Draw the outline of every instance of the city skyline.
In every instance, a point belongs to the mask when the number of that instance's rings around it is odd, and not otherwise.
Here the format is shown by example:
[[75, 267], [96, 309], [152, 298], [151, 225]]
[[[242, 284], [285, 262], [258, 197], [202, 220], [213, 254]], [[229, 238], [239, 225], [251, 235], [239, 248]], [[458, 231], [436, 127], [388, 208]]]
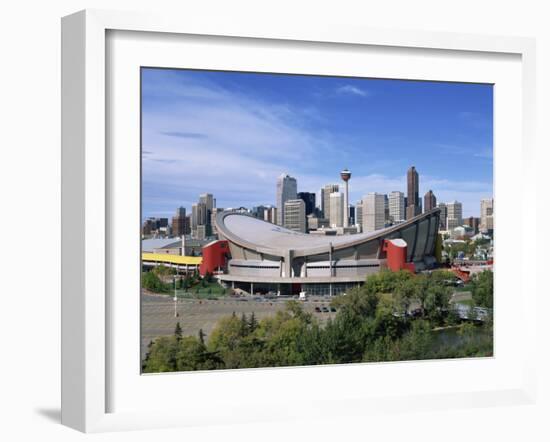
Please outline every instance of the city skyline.
[[462, 201], [464, 217], [479, 216], [479, 200], [492, 197], [492, 87], [480, 85], [322, 77], [143, 69], [143, 175], [142, 218], [173, 215], [176, 208], [182, 206], [189, 212], [198, 195], [206, 192], [214, 194], [220, 207], [249, 207], [270, 204], [276, 206], [275, 181], [282, 172], [298, 179], [297, 192], [316, 192], [327, 184], [342, 184], [339, 175], [341, 169], [352, 166], [353, 178], [349, 184], [350, 201], [357, 201], [370, 192], [385, 193], [407, 191], [406, 170], [414, 164], [420, 175], [419, 195], [432, 190], [439, 202]]

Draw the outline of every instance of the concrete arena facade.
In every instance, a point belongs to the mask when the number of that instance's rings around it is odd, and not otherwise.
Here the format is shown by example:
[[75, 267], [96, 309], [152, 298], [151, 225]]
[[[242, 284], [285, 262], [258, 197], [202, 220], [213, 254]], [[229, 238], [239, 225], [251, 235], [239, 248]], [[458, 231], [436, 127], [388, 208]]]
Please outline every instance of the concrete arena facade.
[[219, 238], [228, 242], [231, 256], [223, 273], [216, 275], [220, 280], [235, 287], [250, 287], [250, 291], [254, 292], [254, 288], [265, 290], [272, 290], [284, 293], [302, 291], [312, 294], [335, 294], [364, 282], [367, 276], [387, 267], [386, 251], [384, 251], [384, 240], [403, 239], [407, 244], [407, 262], [412, 262], [417, 270], [432, 266], [435, 262], [434, 253], [439, 224], [440, 209], [436, 208], [399, 224], [373, 232], [359, 234], [330, 236], [299, 233], [247, 215], [229, 211], [219, 212], [215, 220]]

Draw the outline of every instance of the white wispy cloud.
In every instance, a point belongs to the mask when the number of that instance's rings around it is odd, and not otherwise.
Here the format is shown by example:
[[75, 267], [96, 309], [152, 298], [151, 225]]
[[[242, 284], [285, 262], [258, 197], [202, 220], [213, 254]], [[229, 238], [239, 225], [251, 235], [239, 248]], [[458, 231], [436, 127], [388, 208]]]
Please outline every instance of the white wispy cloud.
[[472, 147], [466, 147], [462, 145], [441, 143], [437, 143], [433, 145], [435, 148], [443, 150], [447, 153], [453, 155], [469, 155], [478, 158], [493, 159], [493, 149], [490, 147], [482, 147], [478, 148]]
[[489, 148], [485, 149], [482, 149], [475, 153], [474, 154], [475, 157], [488, 159], [492, 159], [493, 157], [493, 150]]
[[[162, 103], [162, 106], [145, 106], [143, 116], [143, 194], [144, 206], [155, 207], [158, 214], [170, 214], [180, 205], [190, 208], [200, 192], [213, 192], [220, 207], [240, 205], [275, 204], [275, 180], [283, 171], [297, 177], [299, 191], [317, 192], [324, 184], [339, 182], [339, 170], [346, 165], [354, 172], [350, 183], [350, 201], [355, 202], [369, 192], [387, 193], [396, 190], [406, 192], [406, 170], [399, 176], [355, 173], [353, 164], [341, 150], [342, 140], [322, 130], [310, 130], [309, 122], [322, 120], [323, 116], [315, 106], [299, 108], [285, 104], [265, 102], [207, 82], [173, 75], [168, 71], [162, 81], [144, 85], [144, 90], [152, 102]], [[460, 200], [464, 205], [464, 213], [474, 215], [479, 212], [479, 199], [492, 195], [491, 184], [468, 181], [451, 181], [421, 175], [421, 195], [431, 188], [440, 201]], [[321, 163], [328, 151], [333, 159], [340, 158], [346, 164], [334, 164], [334, 176], [319, 175], [318, 167], [307, 167]], [[367, 97], [368, 92], [351, 85], [344, 85], [339, 89], [341, 93]], [[384, 169], [392, 169], [388, 164]], [[373, 158], [371, 165], [378, 160]]]
[[363, 97], [367, 97], [369, 95], [367, 91], [358, 87], [351, 85], [347, 84], [349, 85], [344, 85], [338, 88], [337, 88], [336, 92], [339, 94], [349, 94]]
[[144, 204], [159, 204], [159, 199], [154, 197], [170, 188], [175, 200], [171, 207], [177, 207], [184, 196], [192, 192], [196, 194], [208, 191], [215, 194], [220, 205], [231, 204], [238, 197], [242, 204], [268, 202], [274, 197], [276, 177], [287, 170], [288, 164], [307, 164], [307, 160], [315, 155], [318, 146], [325, 147], [332, 142], [322, 134], [312, 133], [304, 128], [310, 115], [319, 118], [314, 108], [296, 109], [285, 105], [265, 103], [233, 92], [183, 79], [167, 75], [159, 85], [146, 89], [147, 95], [156, 99], [165, 98], [166, 106], [159, 108], [145, 108], [143, 117], [143, 176], [144, 184], [150, 191], [144, 195]]

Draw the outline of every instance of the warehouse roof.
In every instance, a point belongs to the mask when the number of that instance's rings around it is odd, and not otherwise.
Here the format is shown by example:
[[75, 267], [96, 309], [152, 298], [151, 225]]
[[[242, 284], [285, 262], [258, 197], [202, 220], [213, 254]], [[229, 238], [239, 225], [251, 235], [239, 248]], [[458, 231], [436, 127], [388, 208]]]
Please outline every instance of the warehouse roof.
[[168, 254], [142, 253], [142, 260], [148, 262], [168, 263], [173, 264], [181, 264], [196, 265], [200, 265], [202, 261], [202, 257], [184, 256]]
[[142, 240], [142, 252], [152, 252], [156, 249], [167, 248], [181, 247], [182, 242], [181, 239], [175, 238], [153, 238], [151, 239], [146, 239]]

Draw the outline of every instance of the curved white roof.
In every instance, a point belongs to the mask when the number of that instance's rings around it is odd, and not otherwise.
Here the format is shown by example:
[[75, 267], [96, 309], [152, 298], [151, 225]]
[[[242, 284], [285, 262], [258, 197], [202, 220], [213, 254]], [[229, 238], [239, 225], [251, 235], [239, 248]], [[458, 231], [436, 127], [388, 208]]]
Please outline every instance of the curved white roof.
[[360, 234], [331, 236], [321, 235], [311, 235], [290, 230], [274, 224], [252, 217], [239, 214], [230, 214], [224, 218], [224, 224], [231, 233], [248, 242], [267, 248], [301, 248], [333, 244], [333, 245], [350, 242], [350, 238], [356, 239], [365, 239], [376, 235], [377, 232], [372, 232]]
[[417, 216], [403, 223], [369, 233], [354, 234], [333, 236], [311, 235], [290, 230], [245, 214], [225, 211], [217, 214], [216, 223], [219, 233], [225, 238], [243, 247], [265, 253], [271, 253], [277, 255], [283, 255], [291, 249], [296, 254], [303, 254], [322, 253], [327, 251], [331, 248], [340, 249], [377, 239], [402, 229], [424, 218], [439, 214], [440, 209], [437, 208], [429, 212]]

